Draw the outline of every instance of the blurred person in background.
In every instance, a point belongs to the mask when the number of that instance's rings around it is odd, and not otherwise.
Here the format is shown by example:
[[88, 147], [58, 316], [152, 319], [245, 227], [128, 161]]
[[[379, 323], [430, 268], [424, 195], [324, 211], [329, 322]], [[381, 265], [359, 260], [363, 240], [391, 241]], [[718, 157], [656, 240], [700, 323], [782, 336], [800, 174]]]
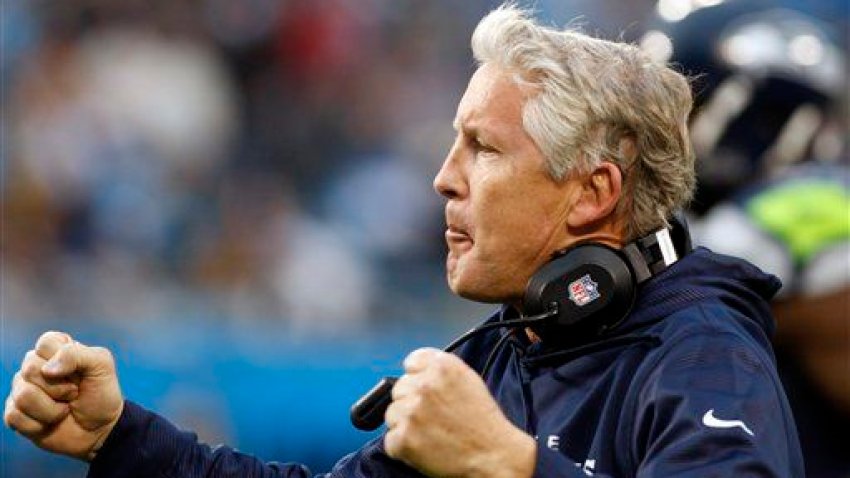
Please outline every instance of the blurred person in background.
[[[792, 418], [774, 370], [768, 336], [773, 323], [766, 302], [779, 287], [778, 280], [739, 260], [714, 255], [703, 248], [689, 253], [684, 235], [672, 239], [668, 219], [689, 200], [694, 184], [693, 156], [685, 127], [692, 96], [685, 78], [631, 46], [539, 26], [521, 10], [508, 6], [492, 12], [479, 23], [471, 42], [478, 66], [459, 105], [455, 125], [457, 137], [433, 185], [446, 201], [446, 278], [453, 293], [472, 300], [504, 304], [488, 321], [502, 327], [523, 314], [526, 283], [542, 265], [581, 254], [602, 254], [639, 269], [632, 281], [643, 283], [632, 310], [628, 300], [588, 321], [561, 328], [549, 321], [519, 332], [488, 330], [454, 354], [421, 348], [405, 358], [405, 373], [395, 384], [386, 414], [387, 432], [339, 462], [329, 476], [699, 476], [802, 476], [802, 464]], [[300, 464], [267, 463], [223, 446], [212, 449], [153, 413], [122, 398], [111, 354], [106, 349], [83, 346], [64, 333], [45, 333], [25, 359], [6, 405], [4, 421], [45, 449], [91, 461], [89, 476], [306, 476], [310, 473]], [[562, 302], [581, 307], [602, 297], [590, 273], [570, 284]]]
[[778, 326], [775, 340], [778, 366], [796, 418], [806, 465], [806, 477], [838, 478], [850, 476], [850, 459], [845, 446], [850, 440], [850, 326], [850, 171], [846, 165], [811, 163], [790, 168], [781, 175], [747, 187], [711, 210], [699, 226], [697, 240], [714, 250], [745, 258], [765, 269], [782, 275], [783, 287], [772, 307]]
[[[142, 28], [109, 28], [92, 30], [74, 44], [61, 37], [45, 43], [40, 52], [24, 62], [16, 78], [7, 114], [11, 116], [9, 173], [17, 178], [10, 186], [6, 218], [11, 233], [4, 276], [12, 282], [7, 313], [17, 316], [38, 315], [28, 307], [52, 307], [40, 315], [63, 313], [72, 316], [155, 316], [162, 312], [147, 308], [168, 301], [159, 281], [180, 243], [173, 230], [196, 214], [194, 197], [210, 185], [215, 171], [225, 159], [223, 153], [234, 134], [235, 109], [231, 84], [218, 57], [204, 45], [186, 39], [168, 38]], [[36, 295], [29, 300], [19, 297], [18, 292]], [[54, 302], [40, 300], [39, 295], [49, 295]]]
[[[203, 37], [199, 21], [190, 22], [187, 3], [151, 10], [136, 2], [81, 8], [40, 4], [56, 28], [32, 56], [20, 59], [6, 113], [11, 118], [8, 173], [16, 177], [4, 207], [11, 234], [4, 273], [9, 293], [5, 311], [15, 317], [63, 315], [70, 317], [167, 317], [179, 309], [199, 308], [208, 314], [245, 318], [291, 317], [294, 324], [317, 323], [324, 331], [354, 326], [370, 313], [370, 273], [344, 241], [323, 239], [333, 235], [332, 228], [306, 218], [293, 194], [279, 195], [294, 180], [267, 166], [253, 168], [257, 173], [220, 176], [229, 169], [229, 154], [239, 143], [237, 123], [240, 113], [232, 76], [220, 53]], [[309, 293], [327, 263], [301, 264], [305, 239], [324, 251], [317, 256], [340, 262], [335, 277], [351, 290], [351, 301], [342, 295], [335, 304], [346, 309], [346, 318]], [[264, 224], [232, 221], [234, 206], [262, 210]], [[300, 285], [305, 293], [288, 296], [292, 282]], [[248, 189], [245, 199], [232, 192]], [[182, 291], [185, 301], [173, 292]]]
[[791, 165], [814, 158], [818, 161], [835, 163], [844, 160], [843, 140], [846, 134], [840, 123], [846, 93], [847, 69], [845, 48], [839, 43], [841, 32], [808, 15], [782, 7], [781, 3], [771, 0], [730, 0], [722, 2], [676, 2], [665, 0], [659, 2], [654, 22], [640, 40], [642, 47], [660, 61], [673, 61], [686, 74], [694, 76], [695, 106], [690, 125], [697, 160], [698, 186], [691, 210], [699, 216], [743, 186], [779, 173]]
[[693, 226], [695, 241], [719, 252], [744, 258], [781, 278], [783, 286], [773, 306], [778, 328], [776, 337], [778, 366], [796, 417], [809, 477], [850, 477], [850, 456], [847, 452], [850, 431], [850, 173], [847, 142], [847, 51], [840, 33], [846, 31], [847, 14], [830, 17], [828, 13], [841, 8], [832, 2], [794, 3], [793, 9], [782, 3], [750, 0], [731, 0], [715, 6], [660, 1], [654, 26], [643, 36], [642, 45], [662, 58], [679, 64], [701, 84], [691, 124], [698, 155], [698, 191], [693, 211], [701, 217]]

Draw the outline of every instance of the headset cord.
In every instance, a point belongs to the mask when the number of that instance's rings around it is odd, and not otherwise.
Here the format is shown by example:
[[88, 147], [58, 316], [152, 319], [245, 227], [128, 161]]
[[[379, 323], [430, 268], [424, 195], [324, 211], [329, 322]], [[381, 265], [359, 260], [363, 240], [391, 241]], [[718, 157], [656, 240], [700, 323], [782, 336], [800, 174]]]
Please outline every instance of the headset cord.
[[514, 334], [516, 329], [512, 329], [504, 333], [499, 339], [493, 347], [487, 358], [480, 374], [482, 378], [486, 380], [487, 375], [490, 369], [494, 363], [499, 351], [503, 348], [508, 339]]

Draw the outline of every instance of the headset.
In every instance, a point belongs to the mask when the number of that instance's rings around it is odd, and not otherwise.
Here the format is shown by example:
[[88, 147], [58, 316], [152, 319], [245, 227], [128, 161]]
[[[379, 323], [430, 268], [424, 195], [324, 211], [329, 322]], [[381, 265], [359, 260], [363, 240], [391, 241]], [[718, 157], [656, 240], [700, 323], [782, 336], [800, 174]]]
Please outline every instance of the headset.
[[532, 330], [545, 342], [562, 344], [566, 342], [586, 342], [604, 334], [624, 320], [634, 304], [639, 286], [668, 268], [693, 249], [687, 224], [684, 214], [677, 213], [668, 221], [671, 227], [665, 227], [634, 241], [619, 249], [595, 242], [581, 243], [555, 253], [554, 258], [535, 273], [528, 282], [523, 300], [523, 312], [530, 316], [537, 316], [552, 311], [558, 311], [547, 320], [531, 325]]
[[[467, 331], [444, 348], [445, 352], [451, 352], [475, 335], [494, 328], [530, 327], [545, 344], [564, 345], [592, 341], [603, 337], [627, 317], [635, 301], [640, 286], [667, 269], [691, 251], [692, 245], [686, 219], [680, 211], [668, 219], [669, 225], [636, 240], [619, 249], [595, 242], [584, 242], [558, 252], [529, 279], [523, 299], [524, 316], [517, 319], [489, 322]], [[384, 414], [391, 401], [391, 391], [397, 377], [385, 377], [351, 407], [351, 422], [357, 428], [368, 432], [377, 428], [384, 422]], [[485, 375], [494, 355], [492, 352], [481, 374]], [[504, 342], [500, 340], [494, 348], [494, 352]]]

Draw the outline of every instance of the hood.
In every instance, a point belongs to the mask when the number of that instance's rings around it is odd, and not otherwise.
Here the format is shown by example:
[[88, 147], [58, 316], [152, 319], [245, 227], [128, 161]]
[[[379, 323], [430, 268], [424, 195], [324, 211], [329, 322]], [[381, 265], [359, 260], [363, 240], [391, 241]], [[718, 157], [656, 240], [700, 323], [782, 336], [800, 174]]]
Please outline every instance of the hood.
[[636, 303], [628, 317], [613, 334], [620, 335], [641, 329], [699, 301], [716, 299], [750, 319], [770, 337], [776, 328], [771, 314], [769, 302], [781, 287], [781, 282], [776, 276], [764, 272], [747, 261], [733, 257], [715, 253], [703, 247], [698, 247], [663, 273], [647, 282], [638, 293]]

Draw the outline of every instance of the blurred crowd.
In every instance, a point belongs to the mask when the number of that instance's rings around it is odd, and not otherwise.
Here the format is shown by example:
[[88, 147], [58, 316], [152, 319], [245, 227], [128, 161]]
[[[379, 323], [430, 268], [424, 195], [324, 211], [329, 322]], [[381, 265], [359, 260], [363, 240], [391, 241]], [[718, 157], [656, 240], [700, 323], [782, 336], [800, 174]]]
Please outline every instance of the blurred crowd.
[[450, 120], [471, 66], [466, 35], [486, 7], [483, 2], [345, 1], [79, 1], [10, 1], [4, 7], [5, 50], [3, 57], [4, 188], [3, 313], [14, 320], [44, 317], [121, 320], [198, 316], [236, 320], [287, 321], [292, 327], [334, 333], [357, 327], [378, 316], [410, 315], [443, 295], [440, 203], [429, 183], [451, 138]]
[[[282, 326], [303, 336], [343, 337], [378, 324], [420, 324], [479, 315], [481, 311], [450, 295], [445, 286], [442, 200], [431, 190], [431, 180], [451, 143], [454, 108], [474, 67], [468, 47], [470, 33], [482, 15], [500, 2], [489, 0], [65, 0], [3, 0], [0, 28], [2, 230], [0, 312], [6, 324], [45, 320], [132, 329], [147, 324], [198, 320], [213, 324]], [[551, 23], [580, 25], [599, 36], [631, 40], [694, 76], [698, 106], [691, 126], [699, 159], [700, 188], [692, 213], [696, 242], [746, 257], [779, 276], [787, 283], [777, 307], [780, 359], [786, 355], [791, 399], [813, 381], [818, 384], [794, 409], [814, 437], [837, 419], [850, 421], [850, 250], [847, 99], [848, 5], [840, 0], [731, 0], [723, 15], [711, 16], [722, 0], [537, 0], [531, 4]], [[821, 467], [850, 473], [848, 461], [833, 465], [838, 448]], [[770, 2], [786, 13], [761, 11]]]

